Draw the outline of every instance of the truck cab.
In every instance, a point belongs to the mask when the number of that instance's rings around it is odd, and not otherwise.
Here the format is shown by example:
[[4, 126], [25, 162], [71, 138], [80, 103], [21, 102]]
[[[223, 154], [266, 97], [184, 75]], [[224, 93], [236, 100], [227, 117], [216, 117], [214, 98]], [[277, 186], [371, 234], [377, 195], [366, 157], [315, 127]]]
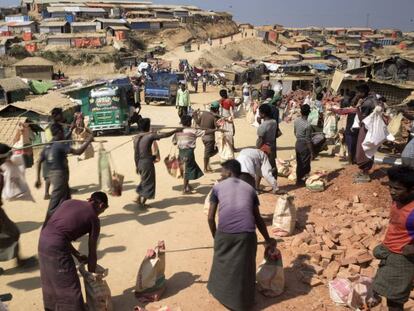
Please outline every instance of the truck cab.
[[98, 133], [109, 131], [120, 130], [128, 134], [130, 130], [128, 120], [129, 122], [129, 110], [127, 98], [127, 93], [125, 89], [115, 86], [107, 86], [91, 90], [89, 100], [89, 127], [93, 132]]
[[151, 72], [145, 82], [145, 101], [148, 105], [151, 102], [165, 102], [174, 105], [175, 103], [178, 87], [180, 77], [177, 74], [169, 72]]

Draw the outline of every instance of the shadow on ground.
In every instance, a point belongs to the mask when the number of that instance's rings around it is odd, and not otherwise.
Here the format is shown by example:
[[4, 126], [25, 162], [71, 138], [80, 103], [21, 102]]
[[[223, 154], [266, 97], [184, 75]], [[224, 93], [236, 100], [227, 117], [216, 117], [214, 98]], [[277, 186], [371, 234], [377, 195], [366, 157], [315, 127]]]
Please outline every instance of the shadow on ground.
[[35, 276], [37, 277], [32, 277], [24, 279], [14, 281], [7, 283], [8, 286], [21, 290], [29, 291], [37, 289], [41, 287], [41, 281], [39, 276]]

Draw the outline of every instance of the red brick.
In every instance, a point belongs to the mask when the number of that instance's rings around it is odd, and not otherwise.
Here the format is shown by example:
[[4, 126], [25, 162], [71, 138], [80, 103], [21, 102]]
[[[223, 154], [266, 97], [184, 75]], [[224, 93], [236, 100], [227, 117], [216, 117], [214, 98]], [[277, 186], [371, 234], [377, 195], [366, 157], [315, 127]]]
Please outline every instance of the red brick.
[[362, 254], [357, 257], [357, 260], [359, 264], [367, 263], [373, 260], [373, 256], [367, 252], [364, 254]]
[[333, 248], [335, 244], [332, 241], [327, 235], [323, 235], [322, 238], [322, 239], [327, 246], [331, 249]]
[[360, 235], [356, 235], [356, 234], [354, 235], [349, 238], [352, 243], [360, 241], [362, 238], [362, 236]]
[[321, 250], [321, 246], [319, 244], [316, 244], [308, 246], [308, 251], [312, 253], [316, 252]]
[[366, 268], [362, 268], [360, 273], [361, 275], [366, 276], [372, 278], [375, 276], [375, 269], [372, 267], [368, 267]]
[[313, 225], [309, 224], [308, 223], [305, 227], [308, 233], [314, 234], [313, 233], [315, 232], [314, 227]]
[[358, 274], [360, 273], [361, 267], [357, 265], [353, 264], [348, 266], [350, 267], [348, 268], [349, 272], [353, 275]]
[[321, 251], [320, 253], [322, 258], [330, 260], [332, 259], [332, 253], [329, 251]]
[[353, 198], [353, 203], [360, 203], [360, 199], [358, 195], [355, 195]]
[[335, 278], [340, 268], [340, 264], [338, 262], [334, 261], [332, 261], [324, 271], [323, 274], [328, 280], [331, 280]]
[[321, 262], [320, 261], [320, 265], [324, 268], [327, 268], [330, 262], [330, 260], [325, 258], [323, 258]]
[[351, 264], [356, 264], [357, 262], [357, 258], [355, 257], [346, 257], [341, 260], [341, 266], [347, 266]]
[[311, 259], [310, 260], [312, 263], [319, 264], [322, 258], [320, 254], [319, 253], [315, 253], [311, 255]]

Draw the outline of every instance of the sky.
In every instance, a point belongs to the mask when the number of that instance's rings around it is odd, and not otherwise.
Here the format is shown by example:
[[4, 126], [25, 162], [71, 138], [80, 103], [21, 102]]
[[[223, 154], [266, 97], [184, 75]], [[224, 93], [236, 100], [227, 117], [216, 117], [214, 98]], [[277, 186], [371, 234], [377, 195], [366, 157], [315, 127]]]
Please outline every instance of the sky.
[[[248, 22], [256, 25], [273, 24], [281, 24], [285, 26], [294, 26], [298, 27], [309, 26], [366, 26], [368, 21], [369, 26], [375, 28], [398, 28], [404, 31], [414, 31], [414, 0], [191, 0], [153, 0], [153, 3], [162, 4], [189, 4], [198, 6], [204, 9], [220, 11], [229, 11], [234, 15], [234, 19], [239, 22]], [[0, 5], [10, 5], [19, 3], [19, 0], [0, 0]]]

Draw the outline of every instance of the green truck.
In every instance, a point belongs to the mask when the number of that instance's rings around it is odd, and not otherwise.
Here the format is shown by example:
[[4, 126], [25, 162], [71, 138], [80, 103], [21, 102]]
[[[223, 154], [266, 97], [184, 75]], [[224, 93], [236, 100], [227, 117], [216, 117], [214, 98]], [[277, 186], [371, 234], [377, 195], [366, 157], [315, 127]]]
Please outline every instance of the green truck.
[[129, 134], [130, 130], [129, 119], [129, 110], [127, 90], [124, 88], [116, 86], [109, 86], [91, 90], [89, 100], [89, 122], [88, 127], [95, 133], [100, 134], [106, 131], [123, 131], [125, 134]]

